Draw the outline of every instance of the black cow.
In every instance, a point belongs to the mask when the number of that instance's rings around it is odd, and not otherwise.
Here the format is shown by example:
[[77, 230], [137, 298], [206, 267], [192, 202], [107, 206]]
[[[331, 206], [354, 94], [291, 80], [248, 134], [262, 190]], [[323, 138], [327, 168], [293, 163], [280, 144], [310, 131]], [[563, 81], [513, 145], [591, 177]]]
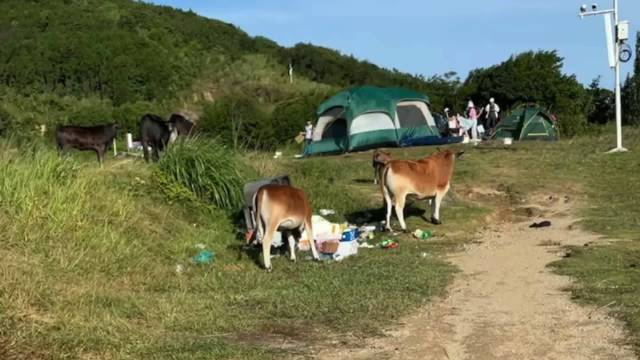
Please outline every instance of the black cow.
[[191, 136], [194, 126], [193, 122], [188, 119], [180, 114], [172, 114], [170, 117], [169, 122], [173, 124], [175, 127], [179, 136]]
[[107, 124], [103, 125], [89, 127], [75, 126], [59, 126], [56, 131], [56, 139], [59, 151], [61, 153], [70, 148], [74, 148], [80, 150], [92, 150], [96, 152], [100, 166], [102, 165], [104, 154], [118, 133], [119, 128], [117, 124]]
[[177, 130], [174, 123], [165, 121], [162, 117], [151, 114], [147, 114], [142, 117], [140, 124], [141, 146], [142, 144], [145, 161], [150, 162], [149, 149], [151, 146], [153, 159], [157, 161], [159, 158], [159, 152], [164, 151], [168, 144], [174, 141], [177, 136]]

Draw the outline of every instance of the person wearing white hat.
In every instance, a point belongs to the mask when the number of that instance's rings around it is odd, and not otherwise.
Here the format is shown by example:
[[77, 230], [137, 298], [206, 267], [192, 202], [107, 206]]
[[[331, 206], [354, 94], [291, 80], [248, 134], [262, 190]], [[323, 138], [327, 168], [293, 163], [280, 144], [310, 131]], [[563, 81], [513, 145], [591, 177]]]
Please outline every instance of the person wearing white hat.
[[490, 134], [492, 134], [494, 129], [497, 124], [499, 118], [500, 108], [495, 102], [495, 98], [490, 98], [489, 103], [485, 108], [486, 118], [486, 131]]

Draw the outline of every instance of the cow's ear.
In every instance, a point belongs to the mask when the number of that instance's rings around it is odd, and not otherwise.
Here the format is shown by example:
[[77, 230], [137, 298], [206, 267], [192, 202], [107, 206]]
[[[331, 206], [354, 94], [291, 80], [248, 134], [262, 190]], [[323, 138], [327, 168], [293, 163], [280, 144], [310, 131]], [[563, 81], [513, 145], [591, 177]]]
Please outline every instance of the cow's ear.
[[464, 150], [460, 151], [456, 153], [456, 158], [458, 159], [462, 158], [462, 157], [465, 152]]

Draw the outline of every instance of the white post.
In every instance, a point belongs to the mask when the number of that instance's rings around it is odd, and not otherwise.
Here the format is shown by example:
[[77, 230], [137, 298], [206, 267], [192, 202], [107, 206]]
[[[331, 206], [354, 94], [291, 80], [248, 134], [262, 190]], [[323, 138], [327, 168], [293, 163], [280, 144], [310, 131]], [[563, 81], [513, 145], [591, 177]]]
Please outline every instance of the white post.
[[289, 64], [289, 76], [290, 84], [294, 83], [293, 82], [293, 69], [291, 61]]
[[131, 133], [127, 133], [126, 136], [127, 147], [127, 151], [129, 151], [133, 148], [132, 135]]
[[117, 156], [116, 140], [114, 137], [113, 142], [113, 149], [114, 157]]
[[619, 57], [620, 43], [618, 31], [619, 21], [618, 0], [614, 0], [615, 46], [614, 44], [615, 54], [615, 90], [616, 112], [616, 127], [617, 147], [609, 151], [609, 153], [625, 152], [627, 151], [622, 145], [622, 121], [621, 88], [621, 63]]

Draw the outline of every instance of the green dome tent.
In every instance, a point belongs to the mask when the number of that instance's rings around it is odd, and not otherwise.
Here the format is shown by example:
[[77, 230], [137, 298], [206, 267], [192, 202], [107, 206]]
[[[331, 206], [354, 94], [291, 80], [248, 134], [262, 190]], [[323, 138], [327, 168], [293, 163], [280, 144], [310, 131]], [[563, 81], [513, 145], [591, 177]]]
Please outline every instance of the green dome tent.
[[558, 136], [557, 130], [551, 115], [540, 106], [533, 104], [526, 104], [518, 107], [510, 112], [508, 116], [499, 122], [493, 135], [495, 139], [511, 138], [515, 140], [557, 140]]
[[366, 86], [342, 91], [320, 105], [317, 110], [318, 119], [313, 135], [313, 140], [306, 152], [310, 155], [364, 150], [384, 146], [399, 146], [408, 140], [432, 136], [439, 138], [439, 132], [429, 108], [429, 100], [427, 96], [413, 91], [401, 88], [382, 88]]

